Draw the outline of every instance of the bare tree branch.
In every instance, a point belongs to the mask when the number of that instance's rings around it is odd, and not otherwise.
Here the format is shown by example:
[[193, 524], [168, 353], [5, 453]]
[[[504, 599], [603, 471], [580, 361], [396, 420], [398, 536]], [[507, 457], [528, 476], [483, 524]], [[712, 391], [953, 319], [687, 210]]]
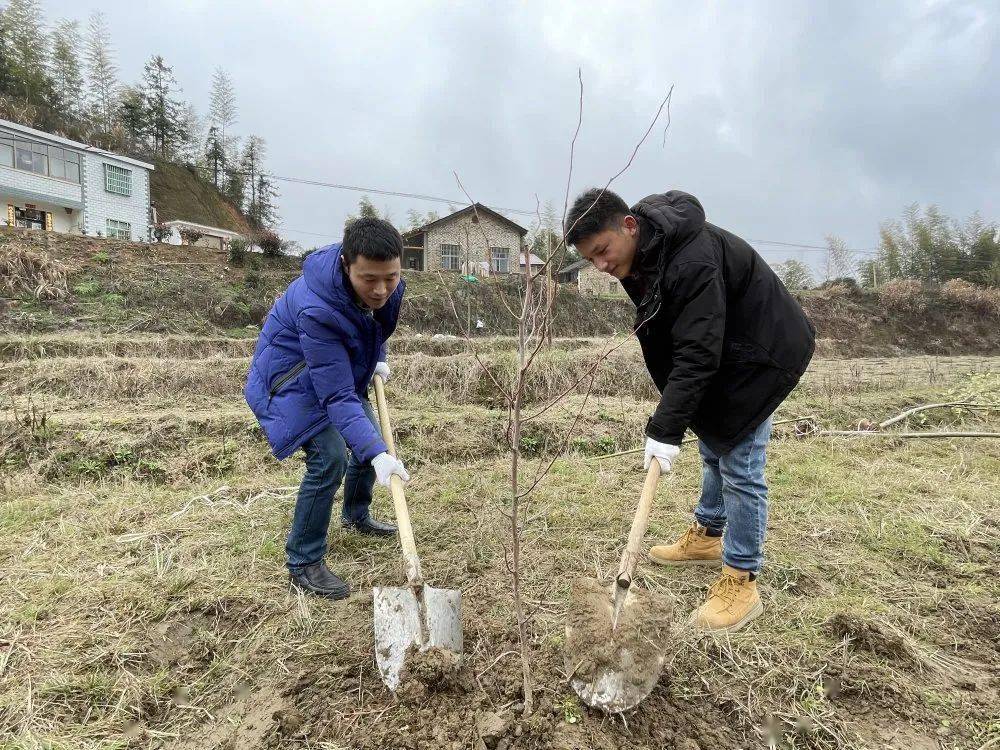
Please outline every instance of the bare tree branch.
[[944, 403], [931, 404], [915, 407], [905, 411], [894, 417], [883, 422], [878, 425], [878, 429], [883, 429], [902, 421], [912, 415], [923, 411], [941, 408], [962, 408], [970, 410], [1000, 410], [1000, 405], [972, 403], [968, 402], [948, 402]]
[[823, 430], [812, 433], [817, 436], [853, 436], [913, 439], [924, 438], [1000, 438], [1000, 433], [996, 432], [885, 432], [866, 430], [847, 431], [829, 430]]

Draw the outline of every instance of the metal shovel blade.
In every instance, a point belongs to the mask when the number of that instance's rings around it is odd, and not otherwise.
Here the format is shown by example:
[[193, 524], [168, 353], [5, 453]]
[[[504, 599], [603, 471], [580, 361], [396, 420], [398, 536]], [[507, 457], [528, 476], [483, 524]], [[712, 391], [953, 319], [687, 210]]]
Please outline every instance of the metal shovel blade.
[[[613, 601], [608, 601], [590, 616], [599, 619], [605, 619], [606, 625], [598, 626], [598, 630], [612, 635], [611, 648], [606, 651], [601, 649], [590, 652], [598, 659], [588, 659], [586, 655], [581, 659], [580, 655], [567, 653], [567, 668], [571, 673], [570, 683], [577, 695], [588, 705], [610, 714], [620, 713], [636, 707], [656, 686], [666, 657], [661, 649], [651, 649], [648, 643], [636, 643], [631, 649], [626, 639], [615, 638], [615, 627], [625, 616], [635, 593], [630, 589], [624, 599], [617, 618]], [[595, 630], [591, 623], [587, 628], [588, 635], [576, 631], [571, 625], [566, 626], [567, 646], [579, 645], [585, 652], [595, 645], [588, 642]], [[578, 674], [581, 664], [589, 661], [585, 676]], [[580, 658], [576, 664], [569, 663]]]
[[437, 589], [424, 584], [420, 598], [409, 588], [375, 587], [373, 596], [376, 663], [383, 681], [390, 690], [395, 691], [398, 687], [407, 656], [414, 650], [425, 651], [433, 647], [459, 654], [463, 653], [463, 638], [461, 624], [461, 593], [457, 590]]

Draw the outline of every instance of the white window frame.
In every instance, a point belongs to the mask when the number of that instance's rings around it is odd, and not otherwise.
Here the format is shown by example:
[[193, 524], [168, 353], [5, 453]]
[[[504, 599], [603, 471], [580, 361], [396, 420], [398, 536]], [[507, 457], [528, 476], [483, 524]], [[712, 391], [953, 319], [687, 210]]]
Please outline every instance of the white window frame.
[[132, 193], [132, 170], [109, 163], [105, 163], [105, 188], [107, 192], [120, 195], [127, 197], [131, 197]]
[[106, 237], [116, 239], [131, 240], [131, 223], [108, 218], [106, 220]]
[[461, 270], [461, 246], [457, 244], [447, 243], [441, 243], [440, 248], [441, 266], [442, 270], [450, 270], [457, 271]]
[[504, 247], [490, 247], [490, 268], [493, 273], [510, 273], [510, 248]]

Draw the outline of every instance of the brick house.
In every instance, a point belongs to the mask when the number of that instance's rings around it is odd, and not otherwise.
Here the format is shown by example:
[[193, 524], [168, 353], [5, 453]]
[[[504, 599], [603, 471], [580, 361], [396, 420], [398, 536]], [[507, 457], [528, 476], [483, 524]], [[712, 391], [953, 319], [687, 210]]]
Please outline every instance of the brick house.
[[627, 297], [627, 294], [617, 279], [610, 275], [599, 271], [586, 259], [580, 259], [566, 266], [559, 271], [558, 278], [560, 283], [577, 287], [580, 294], [598, 296]]
[[139, 241], [149, 241], [150, 213], [149, 174], [155, 167], [151, 164], [0, 119], [0, 224], [40, 230], [104, 236]]
[[481, 204], [477, 203], [419, 227], [403, 233], [404, 245], [403, 268], [415, 270], [445, 270], [483, 275], [517, 273], [520, 265], [516, 259], [523, 251], [527, 230], [511, 220]]

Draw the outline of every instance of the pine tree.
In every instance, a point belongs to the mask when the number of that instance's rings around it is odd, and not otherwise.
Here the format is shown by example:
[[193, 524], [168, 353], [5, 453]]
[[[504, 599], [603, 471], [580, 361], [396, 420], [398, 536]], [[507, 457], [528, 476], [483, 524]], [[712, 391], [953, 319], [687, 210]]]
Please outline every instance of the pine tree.
[[105, 133], [110, 133], [115, 125], [114, 120], [118, 104], [119, 85], [117, 79], [117, 67], [115, 63], [110, 31], [102, 13], [96, 12], [90, 17], [86, 51], [89, 106], [92, 118], [98, 127]]
[[54, 105], [63, 115], [71, 119], [77, 119], [83, 114], [83, 77], [81, 65], [81, 40], [78, 20], [61, 20], [52, 34], [51, 72]]
[[126, 86], [121, 90], [120, 99], [116, 115], [116, 124], [120, 126], [126, 138], [128, 148], [132, 150], [143, 150], [150, 132], [149, 111], [144, 97], [141, 91], [131, 86]]
[[276, 202], [279, 194], [271, 178], [267, 174], [261, 173], [256, 180], [256, 188], [254, 192], [255, 199], [248, 207], [247, 216], [252, 226], [259, 228], [273, 228], [278, 222], [278, 216]]
[[223, 148], [227, 154], [232, 154], [235, 147], [234, 137], [232, 131], [238, 120], [238, 113], [235, 94], [232, 82], [228, 75], [223, 68], [218, 67], [213, 74], [210, 98], [209, 123], [217, 130], [217, 134]]
[[173, 96], [178, 84], [173, 76], [171, 67], [167, 66], [161, 55], [154, 55], [147, 63], [144, 70], [142, 94], [145, 101], [148, 113], [150, 144], [152, 150], [162, 158], [171, 158], [188, 137], [184, 120], [184, 105]]
[[223, 193], [230, 202], [242, 212], [246, 204], [245, 198], [246, 186], [246, 177], [243, 173], [239, 165], [227, 165], [225, 168], [225, 180], [223, 188]]
[[11, 53], [7, 30], [6, 12], [6, 8], [0, 8], [0, 92], [5, 93], [9, 93], [13, 91], [14, 85], [14, 72], [11, 60]]
[[242, 155], [239, 168], [244, 178], [245, 189], [250, 194], [243, 197], [243, 205], [247, 206], [248, 214], [252, 211], [257, 203], [257, 179], [261, 173], [266, 153], [266, 145], [263, 139], [252, 134], [248, 139]]
[[40, 20], [43, 14], [37, 0], [10, 0], [2, 18], [5, 56], [7, 60], [9, 80], [6, 92], [36, 106], [52, 106], [52, 82], [48, 74], [48, 60], [50, 43]]
[[224, 149], [216, 127], [214, 125], [209, 128], [204, 157], [204, 163], [215, 187], [221, 190], [225, 174], [224, 172], [227, 162], [226, 154]]

